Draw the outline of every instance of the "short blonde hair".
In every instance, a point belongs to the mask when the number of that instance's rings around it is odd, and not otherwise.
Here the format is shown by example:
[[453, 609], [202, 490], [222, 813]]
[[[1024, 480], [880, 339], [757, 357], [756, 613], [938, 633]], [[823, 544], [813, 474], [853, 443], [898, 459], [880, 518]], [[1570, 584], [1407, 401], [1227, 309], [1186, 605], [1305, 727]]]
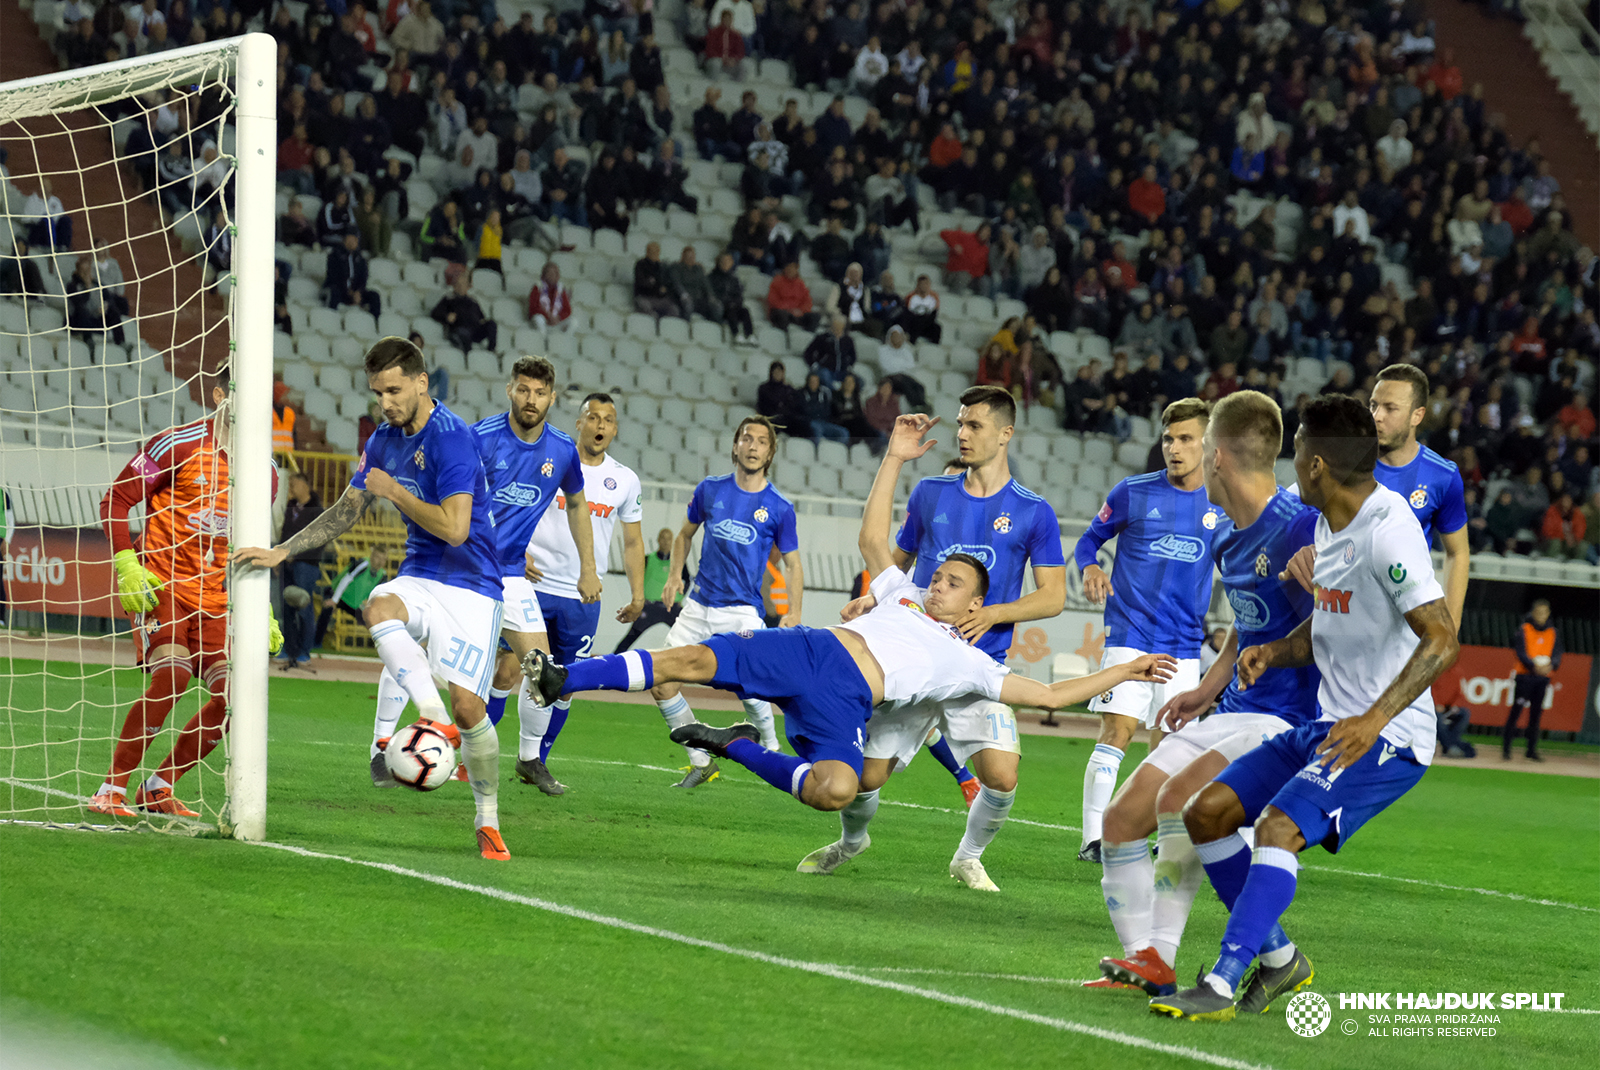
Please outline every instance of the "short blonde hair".
[[1259, 391], [1241, 389], [1221, 399], [1212, 406], [1208, 431], [1214, 441], [1227, 443], [1229, 451], [1253, 472], [1271, 472], [1281, 450], [1283, 438], [1283, 428], [1280, 408], [1274, 400]]

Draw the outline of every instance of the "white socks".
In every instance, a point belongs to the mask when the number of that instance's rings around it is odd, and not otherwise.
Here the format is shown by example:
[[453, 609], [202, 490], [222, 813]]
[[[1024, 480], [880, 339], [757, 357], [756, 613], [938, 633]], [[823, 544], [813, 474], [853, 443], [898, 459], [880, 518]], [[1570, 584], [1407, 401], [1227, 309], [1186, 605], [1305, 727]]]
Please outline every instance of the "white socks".
[[780, 747], [775, 730], [775, 719], [770, 705], [766, 700], [752, 699], [744, 699], [742, 704], [750, 721], [759, 730], [762, 746], [771, 751], [778, 751]]
[[426, 652], [408, 632], [404, 621], [383, 621], [371, 628], [370, 635], [387, 671], [417, 706], [420, 717], [442, 723], [451, 723], [449, 713], [434, 684]]
[[1103, 870], [1101, 883], [1105, 902], [1111, 921], [1126, 954], [1132, 954], [1150, 946], [1153, 892], [1152, 887], [1155, 871], [1146, 840], [1142, 838], [1124, 843], [1101, 842], [1101, 855]]
[[866, 839], [868, 825], [878, 810], [879, 804], [879, 790], [860, 792], [852, 802], [840, 811], [842, 833], [840, 841], [850, 848], [859, 847]]
[[[695, 719], [693, 712], [687, 700], [680, 693], [669, 699], [657, 700], [658, 707], [670, 731], [679, 727], [693, 723]], [[684, 747], [685, 752], [692, 766], [703, 767], [710, 763], [710, 757], [705, 751]]]
[[982, 785], [969, 811], [965, 833], [954, 856], [954, 860], [978, 859], [1005, 822], [1015, 798], [1015, 790], [1003, 792]]
[[1204, 875], [1203, 865], [1188, 835], [1180, 813], [1158, 814], [1157, 841], [1158, 856], [1154, 866], [1154, 897], [1148, 946], [1154, 947], [1168, 965], [1175, 965], [1176, 953], [1190, 912]]
[[555, 709], [570, 710], [571, 698], [561, 698], [552, 706], [546, 707], [537, 705], [537, 699], [525, 690], [519, 702], [519, 727], [518, 758], [524, 762], [539, 759], [544, 736], [548, 730]]
[[1087, 764], [1084, 776], [1082, 814], [1082, 844], [1086, 845], [1102, 838], [1104, 813], [1112, 797], [1124, 752], [1107, 744], [1097, 743]]
[[461, 758], [466, 766], [476, 806], [476, 827], [498, 827], [498, 799], [499, 753], [497, 735], [493, 724], [486, 716], [476, 726], [461, 729]]
[[378, 741], [392, 736], [396, 730], [400, 719], [409, 700], [409, 696], [386, 667], [380, 673], [372, 742], [369, 758], [379, 754]]

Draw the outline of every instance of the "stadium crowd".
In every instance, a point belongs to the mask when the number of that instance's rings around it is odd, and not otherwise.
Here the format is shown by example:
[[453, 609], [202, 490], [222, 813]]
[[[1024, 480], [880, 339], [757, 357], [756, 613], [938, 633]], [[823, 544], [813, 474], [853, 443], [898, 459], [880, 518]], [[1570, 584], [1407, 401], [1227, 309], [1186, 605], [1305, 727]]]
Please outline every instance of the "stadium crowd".
[[[669, 85], [650, 0], [564, 0], [505, 18], [488, 2], [314, 0], [308, 5], [147, 0], [133, 6], [70, 0], [58, 52], [76, 67], [241, 32], [259, 15], [279, 44], [279, 184], [322, 202], [313, 219], [292, 201], [279, 240], [329, 248], [327, 301], [379, 309], [363, 265], [408, 224], [407, 183], [424, 148], [448, 159], [443, 197], [415, 230], [419, 254], [445, 261], [450, 288], [432, 312], [462, 348], [493, 338], [496, 326], [470, 296], [470, 267], [497, 268], [508, 243], [558, 251], [562, 223], [626, 233], [641, 206], [697, 208], [684, 183], [692, 155], [739, 163], [743, 209], [716, 264], [664, 263], [653, 246], [635, 267], [632, 311], [725, 322], [734, 341], [755, 344], [738, 267], [770, 275], [764, 308], [771, 324], [817, 330], [804, 385], [785, 383], [776, 364], [759, 406], [793, 434], [877, 443], [897, 412], [926, 404], [913, 345], [941, 339], [940, 292], [1021, 299], [1028, 308], [970, 357], [974, 383], [1005, 386], [1024, 404], [1049, 406], [1069, 430], [1119, 434], [1175, 397], [1219, 398], [1245, 386], [1277, 396], [1293, 429], [1311, 366], [1327, 392], [1368, 393], [1379, 368], [1401, 360], [1423, 367], [1433, 388], [1420, 438], [1459, 465], [1468, 489], [1474, 548], [1595, 556], [1581, 526], [1597, 507], [1595, 363], [1600, 356], [1596, 256], [1578, 237], [1538, 141], [1508, 130], [1435, 39], [1417, 0], [1217, 0], [1123, 5], [935, 0], [688, 0], [679, 30], [709, 75], [740, 94], [731, 113], [714, 84], [698, 102], [678, 99]], [[176, 94], [135, 131], [147, 187], [215, 182], [214, 116]], [[943, 277], [894, 280], [887, 230], [920, 231], [929, 210], [970, 212], [975, 226], [939, 230]], [[793, 98], [771, 115], [738, 82], [777, 57], [789, 62], [794, 87], [835, 94], [812, 122]], [[1065, 370], [1052, 351], [1051, 333], [1085, 329], [1112, 339], [1112, 358]], [[554, 263], [527, 297], [529, 321], [556, 329], [572, 308]], [[880, 340], [881, 383], [853, 374], [855, 334]], [[807, 256], [830, 286], [815, 294], [799, 276]], [[859, 124], [845, 115], [850, 95], [870, 103]]]

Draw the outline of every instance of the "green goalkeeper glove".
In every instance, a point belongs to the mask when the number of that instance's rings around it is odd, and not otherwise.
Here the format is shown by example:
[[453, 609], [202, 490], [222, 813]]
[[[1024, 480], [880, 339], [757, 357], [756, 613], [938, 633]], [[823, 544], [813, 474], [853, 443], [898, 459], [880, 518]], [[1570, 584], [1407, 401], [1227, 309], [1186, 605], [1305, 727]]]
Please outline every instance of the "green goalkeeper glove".
[[117, 552], [113, 557], [121, 605], [128, 614], [144, 613], [154, 610], [160, 601], [158, 595], [164, 585], [160, 579], [141, 564], [135, 551], [130, 549]]
[[274, 612], [269, 604], [268, 608], [269, 614], [269, 629], [268, 644], [269, 654], [276, 655], [283, 645], [283, 635]]

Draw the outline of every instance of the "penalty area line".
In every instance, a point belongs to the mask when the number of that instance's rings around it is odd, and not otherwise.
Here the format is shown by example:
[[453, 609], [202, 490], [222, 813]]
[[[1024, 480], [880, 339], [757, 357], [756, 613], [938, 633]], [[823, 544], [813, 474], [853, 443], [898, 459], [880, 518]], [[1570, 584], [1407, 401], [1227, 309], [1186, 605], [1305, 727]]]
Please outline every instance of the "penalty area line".
[[368, 868], [454, 890], [463, 891], [583, 921], [753, 961], [891, 991], [962, 1008], [1023, 1021], [1118, 1044], [1234, 1070], [1267, 1070], [1271, 1068], [1186, 1046], [1158, 1042], [1134, 1035], [877, 977], [873, 977], [844, 966], [800, 960], [737, 947], [509, 891], [492, 886], [478, 885], [393, 864], [350, 857], [268, 841], [249, 845], [314, 859], [338, 862]]

